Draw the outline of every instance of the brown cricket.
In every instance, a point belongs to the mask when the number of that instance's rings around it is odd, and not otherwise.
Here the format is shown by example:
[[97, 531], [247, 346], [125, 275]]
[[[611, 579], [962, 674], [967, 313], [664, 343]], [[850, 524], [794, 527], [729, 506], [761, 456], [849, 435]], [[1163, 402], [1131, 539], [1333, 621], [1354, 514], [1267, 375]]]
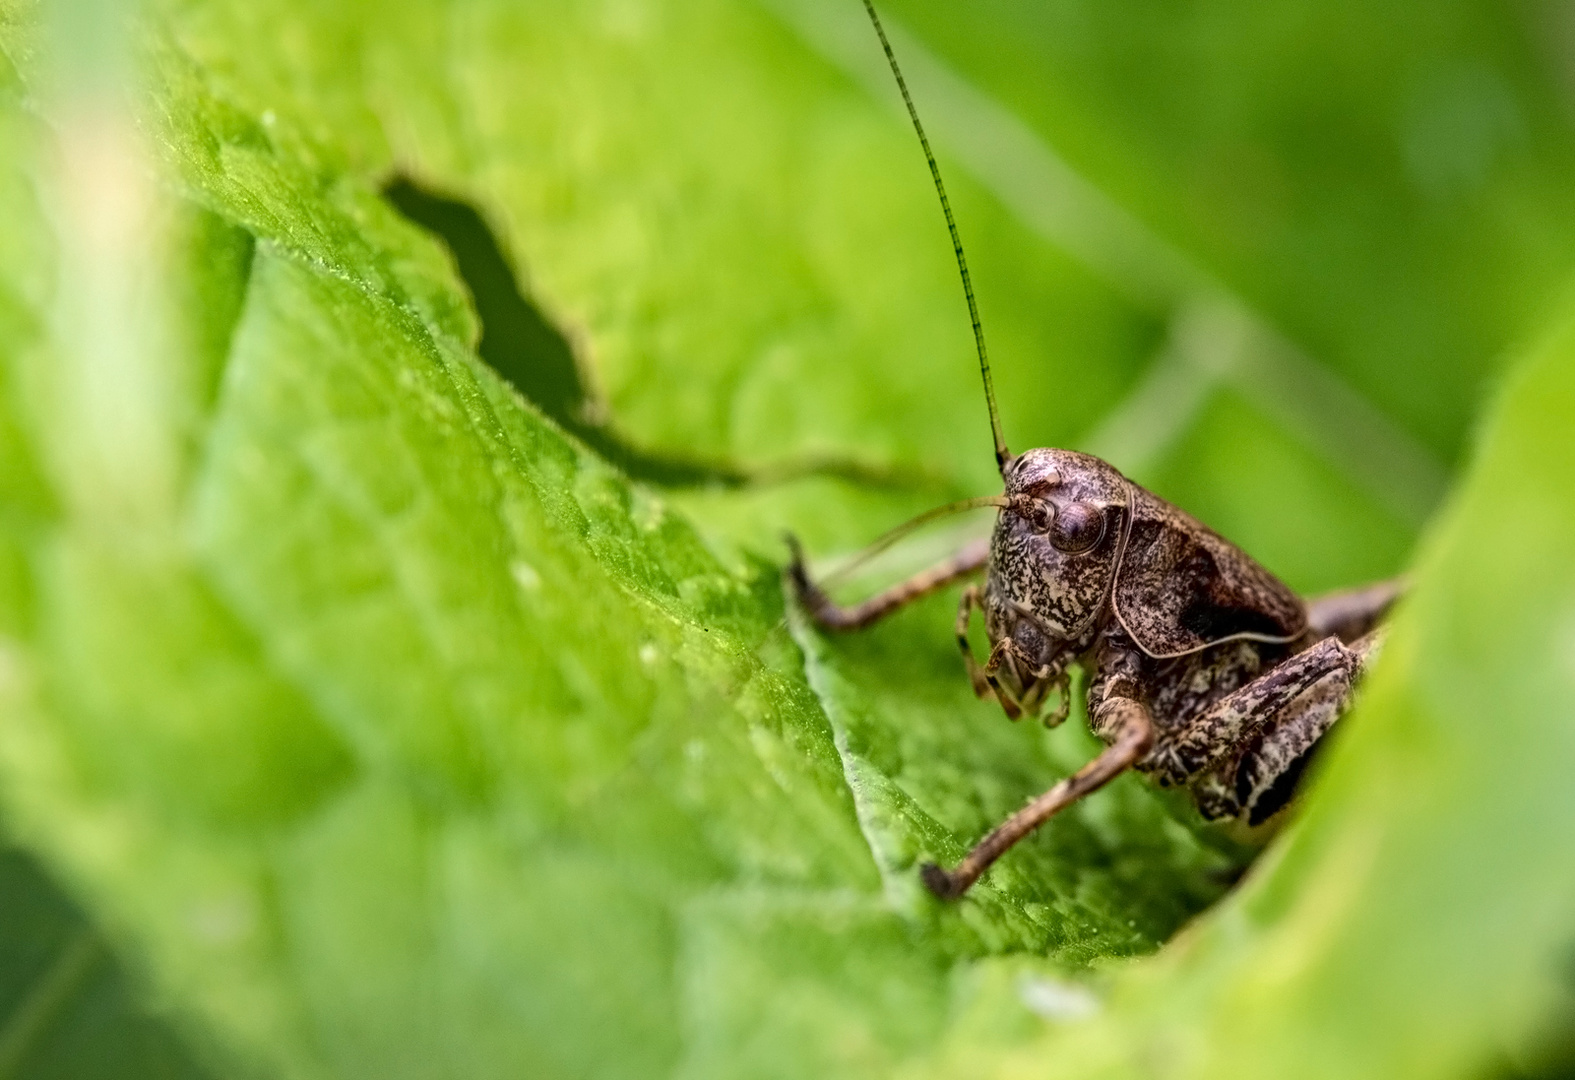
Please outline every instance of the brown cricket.
[[[1037, 797], [983, 838], [953, 871], [926, 863], [923, 882], [940, 898], [958, 898], [1005, 852], [1060, 810], [1133, 768], [1164, 786], [1185, 786], [1205, 819], [1240, 823], [1258, 832], [1284, 811], [1311, 756], [1350, 703], [1356, 682], [1379, 646], [1381, 620], [1400, 592], [1398, 582], [1386, 583], [1306, 601], [1240, 549], [1092, 455], [1052, 448], [1010, 454], [1001, 431], [981, 327], [961, 243], [937, 166], [908, 90], [871, 0], [864, 0], [923, 147], [950, 231], [973, 325], [1004, 493], [963, 503], [998, 507], [993, 536], [851, 608], [837, 605], [809, 578], [796, 543], [788, 573], [802, 606], [823, 629], [862, 629], [911, 601], [984, 569], [985, 583], [964, 588], [955, 632], [974, 691], [997, 700], [1010, 719], [1039, 712], [1052, 690], [1059, 690], [1059, 707], [1044, 720], [1050, 726], [1066, 719], [1071, 668], [1078, 663], [1088, 672], [1087, 711], [1092, 731], [1108, 748], [1072, 776]], [[991, 650], [981, 666], [966, 637], [975, 610], [982, 612]]]

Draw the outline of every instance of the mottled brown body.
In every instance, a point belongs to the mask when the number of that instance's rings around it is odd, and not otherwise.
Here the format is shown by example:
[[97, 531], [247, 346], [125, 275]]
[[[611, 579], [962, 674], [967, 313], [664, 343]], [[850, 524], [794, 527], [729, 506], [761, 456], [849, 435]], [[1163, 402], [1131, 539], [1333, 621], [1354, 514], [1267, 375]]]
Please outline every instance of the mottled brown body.
[[[953, 874], [927, 867], [925, 880], [942, 896], [959, 895], [1007, 848], [1060, 809], [1132, 767], [1160, 784], [1188, 787], [1204, 817], [1259, 827], [1285, 809], [1318, 742], [1347, 707], [1357, 678], [1377, 645], [1375, 626], [1399, 591], [1388, 584], [1307, 603], [1237, 547], [1092, 455], [1042, 448], [1008, 460], [1002, 471], [1006, 487], [988, 550], [979, 544], [854, 609], [839, 608], [811, 583], [797, 558], [790, 570], [800, 598], [822, 627], [853, 630], [946, 583], [985, 568], [985, 585], [966, 588], [959, 611], [958, 638], [976, 693], [995, 697], [1011, 719], [1033, 712], [1058, 688], [1062, 707], [1045, 722], [1064, 720], [1071, 666], [1080, 662], [1090, 674], [1087, 705], [1091, 728], [1111, 749], [992, 832]], [[982, 665], [967, 646], [968, 621], [981, 610], [992, 652]]]
[[[975, 693], [996, 698], [1011, 719], [1039, 711], [1052, 690], [1060, 689], [1060, 707], [1045, 723], [1057, 724], [1067, 715], [1069, 669], [1078, 662], [1090, 673], [1087, 704], [1091, 728], [1108, 746], [1100, 756], [996, 827], [950, 873], [932, 864], [923, 867], [924, 882], [941, 898], [959, 897], [1005, 851], [1063, 808], [1132, 767], [1163, 785], [1186, 786], [1205, 817], [1260, 827], [1285, 808], [1312, 753], [1348, 705], [1358, 676], [1378, 644], [1376, 625], [1400, 591], [1391, 582], [1307, 603], [1244, 552], [1092, 455], [1042, 448], [1015, 457], [1007, 450], [995, 405], [985, 343], [963, 250], [939, 171], [897, 62], [871, 0], [864, 1], [929, 165], [951, 238], [972, 322], [1004, 494], [958, 506], [992, 504], [1000, 508], [992, 537], [852, 608], [841, 608], [810, 581], [795, 543], [788, 574], [800, 601], [821, 626], [837, 631], [860, 628], [945, 585], [987, 568], [985, 584], [964, 589], [955, 631]], [[981, 610], [992, 651], [981, 666], [968, 645], [969, 620]]]

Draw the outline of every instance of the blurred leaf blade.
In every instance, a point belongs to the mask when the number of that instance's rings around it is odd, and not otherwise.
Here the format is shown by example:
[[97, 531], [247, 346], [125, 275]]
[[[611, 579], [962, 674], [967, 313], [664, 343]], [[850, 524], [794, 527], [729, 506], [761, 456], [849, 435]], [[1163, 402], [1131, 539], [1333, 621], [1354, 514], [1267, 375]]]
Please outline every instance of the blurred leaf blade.
[[[1083, 3], [1041, 7], [1004, 2], [967, 12], [899, 0], [891, 5], [929, 45], [1061, 150], [1068, 161], [1155, 231], [1245, 294], [1252, 304], [1448, 459], [1460, 453], [1477, 398], [1510, 342], [1530, 331], [1558, 301], [1569, 264], [1565, 235], [1572, 143], [1562, 57], [1567, 46], [1556, 4], [1510, 10], [1494, 4], [1299, 5], [1247, 14], [1225, 4], [1169, 11]], [[1418, 123], [1437, 133], [1428, 150], [1442, 157], [1477, 154], [1479, 166], [1442, 194], [1418, 175], [1413, 132]]]
[[[1016, 851], [972, 902], [942, 910], [913, 886], [916, 859], [950, 853], [1094, 750], [1083, 730], [1013, 728], [966, 691], [939, 597], [860, 640], [783, 633], [775, 534], [792, 523], [821, 551], [865, 540], [898, 514], [994, 480], [949, 253], [908, 132], [766, 10], [718, 3], [360, 8], [280, 2], [260, 5], [166, 4], [143, 37], [146, 115], [169, 233], [145, 258], [168, 307], [167, 350], [131, 358], [158, 385], [155, 439], [178, 494], [131, 533], [107, 530], [126, 493], [104, 477], [144, 462], [94, 446], [67, 406], [94, 387], [51, 374], [70, 339], [43, 341], [54, 255], [27, 204], [50, 185], [30, 148], [0, 226], [33, 244], [0, 282], [0, 448], [20, 447], [0, 477], [3, 791], [15, 828], [239, 1070], [291, 1076], [424, 1075], [872, 1075], [931, 1067], [937, 1048], [1005, 1068], [1110, 1058], [1059, 1024], [1098, 995], [1066, 972], [1152, 949], [1225, 889], [1232, 863], [1163, 812], [1154, 792], [1127, 778]], [[1197, 378], [1194, 408], [1138, 470], [1308, 589], [1390, 572], [1404, 559], [1416, 510], [1386, 504], [1268, 397]], [[1146, 308], [1051, 242], [1021, 240], [1021, 212], [966, 174], [955, 183], [992, 327], [1002, 327], [1011, 438], [1068, 443], [1095, 432], [1177, 337], [1177, 313]], [[880, 486], [809, 468], [780, 484], [659, 494], [627, 480], [520, 399], [486, 364], [485, 331], [454, 259], [380, 196], [393, 170], [470, 207], [530, 301], [567, 340], [589, 414], [642, 453], [683, 452], [745, 471], [829, 457], [922, 477]], [[1324, 899], [1301, 842], [1204, 936], [1281, 888], [1293, 952], [1303, 905]], [[1455, 376], [1400, 414], [1404, 432], [1448, 453], [1473, 390]], [[1100, 1026], [1167, 1016], [1141, 995], [1196, 952], [1161, 961]], [[1452, 365], [1484, 364], [1507, 329], [1494, 315], [1452, 346]], [[1220, 1026], [1211, 1054], [1237, 1037], [1205, 987], [1179, 997], [1175, 1014]], [[1177, 211], [1111, 170], [1102, 177], [1140, 219], [1170, 221]], [[965, 58], [957, 68], [1050, 134], [1062, 129]], [[1302, 1036], [1243, 1044], [1275, 1061]], [[1238, 284], [1249, 269], [1187, 252]], [[1357, 281], [1395, 265], [1364, 251]], [[1406, 278], [1412, 300], [1448, 293]], [[1268, 327], [1292, 308], [1264, 301]]]
[[149, 1014], [138, 1000], [139, 987], [115, 961], [90, 923], [45, 875], [34, 859], [13, 848], [0, 853], [0, 895], [6, 915], [0, 950], [0, 1075], [48, 1078], [155, 1077], [197, 1080], [210, 1075], [160, 1020]]

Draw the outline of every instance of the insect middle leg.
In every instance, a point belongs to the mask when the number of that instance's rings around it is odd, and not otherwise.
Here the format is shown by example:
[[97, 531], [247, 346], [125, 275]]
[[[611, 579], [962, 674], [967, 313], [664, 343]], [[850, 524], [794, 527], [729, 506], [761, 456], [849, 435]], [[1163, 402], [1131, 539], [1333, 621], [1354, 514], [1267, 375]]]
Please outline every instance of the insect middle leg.
[[788, 573], [798, 599], [818, 625], [831, 631], [849, 631], [866, 627], [906, 605], [980, 569], [989, 559], [988, 539], [970, 543], [952, 556], [854, 606], [846, 607], [836, 604], [809, 577], [796, 541], [789, 537], [792, 559], [788, 567]]
[[931, 862], [921, 867], [921, 877], [928, 888], [940, 899], [955, 899], [968, 889], [997, 859], [1056, 813], [1108, 783], [1142, 758], [1152, 744], [1155, 728], [1145, 706], [1131, 699], [1111, 698], [1101, 706], [1101, 723], [1115, 735], [1106, 750], [1070, 777], [1058, 783], [994, 829], [970, 851], [954, 870], [948, 871]]

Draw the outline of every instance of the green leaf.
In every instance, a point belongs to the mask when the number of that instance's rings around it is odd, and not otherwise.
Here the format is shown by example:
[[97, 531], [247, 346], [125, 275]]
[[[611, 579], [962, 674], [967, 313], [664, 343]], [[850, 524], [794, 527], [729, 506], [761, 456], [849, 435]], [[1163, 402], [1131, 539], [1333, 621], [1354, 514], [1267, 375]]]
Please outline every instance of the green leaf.
[[86, 919], [26, 855], [11, 848], [0, 855], [0, 902], [6, 914], [0, 941], [0, 1075], [46, 1078], [151, 1077], [200, 1079], [204, 1075], [170, 1033], [136, 1003], [135, 984], [119, 969]]
[[[1429, 559], [1384, 671], [1291, 841], [1181, 947], [1126, 970], [1227, 890], [1240, 856], [1130, 776], [1041, 831], [961, 905], [938, 906], [915, 886], [917, 860], [953, 857], [991, 823], [1094, 752], [1080, 718], [1048, 734], [972, 699], [957, 666], [945, 597], [913, 607], [866, 637], [823, 640], [784, 611], [776, 567], [784, 525], [824, 553], [856, 546], [905, 513], [994, 483], [962, 306], [932, 196], [856, 4], [314, 5], [168, 2], [139, 24], [133, 115], [54, 75], [34, 14], [5, 8], [1, 234], [19, 256], [0, 261], [0, 791], [10, 832], [47, 862], [219, 1072], [288, 1076], [867, 1076], [928, 1069], [1177, 1068], [1474, 1071], [1518, 1017], [1553, 1008], [1526, 974], [1552, 947], [1564, 865], [1505, 842], [1516, 809], [1558, 812], [1554, 752], [1515, 758], [1462, 718], [1509, 704], [1545, 706], [1516, 753], [1548, 747], [1555, 662], [1509, 688], [1513, 641], [1536, 652], [1561, 593], [1556, 521], [1512, 532], [1569, 490], [1555, 445], [1492, 450]], [[1303, 589], [1346, 584], [1398, 568], [1458, 446], [1483, 372], [1568, 268], [1537, 230], [1564, 221], [1565, 134], [1541, 157], [1505, 140], [1501, 112], [1481, 112], [1489, 168], [1426, 142], [1458, 79], [1418, 105], [1414, 157], [1397, 166], [1370, 128], [1410, 90], [1342, 101], [1320, 146], [1366, 131], [1338, 184], [1271, 162], [1288, 195], [1256, 237], [1209, 231], [1244, 208], [1228, 194], [1235, 166], [1166, 188], [1165, 168], [1212, 163], [1208, 130], [1184, 148], [1098, 104], [1100, 84], [1149, 64], [1119, 47], [1127, 27], [1085, 12], [1090, 63], [1035, 75], [1047, 28], [1015, 10], [980, 24], [1013, 36], [1005, 63], [915, 3], [897, 37], [936, 132], [985, 302], [1012, 442], [1092, 446], [1229, 533]], [[1485, 15], [1462, 9], [1427, 49], [1400, 16], [1358, 57], [1371, 25], [1337, 12], [1301, 64], [1336, 56], [1374, 80], [1400, 55], [1464, 71]], [[1255, 95], [1286, 154], [1309, 119], [1298, 77], [1269, 78], [1301, 38], [1278, 40], [1243, 78], [1189, 90], [1192, 112]], [[469, 207], [507, 272], [501, 304], [541, 332], [510, 340], [452, 228], [413, 211], [405, 187]], [[1375, 902], [1339, 909], [1343, 851], [1372, 834], [1406, 857], [1354, 884]], [[726, 482], [659, 490], [630, 483], [596, 448], [624, 464], [680, 460]], [[1415, 958], [1487, 923], [1512, 927], [1427, 969], [1431, 995], [1408, 1004]], [[1262, 35], [1230, 25], [1199, 33], [1191, 59], [1251, 54]], [[1504, 407], [1548, 414], [1524, 429], [1550, 438], [1569, 404], [1523, 385]], [[580, 393], [526, 402], [533, 365], [566, 362]], [[1511, 111], [1540, 125], [1557, 103], [1529, 73]], [[1438, 200], [1481, 209], [1465, 242], [1439, 221]], [[1450, 904], [1443, 852], [1483, 875]], [[1500, 880], [1549, 905], [1529, 915], [1498, 907]], [[1470, 1023], [1460, 996], [1481, 973], [1494, 1002]], [[1473, 496], [1500, 536], [1461, 541]], [[1483, 256], [1506, 271], [1479, 293], [1459, 283]], [[1105, 190], [1057, 171], [1054, 144]], [[1132, 100], [1150, 111], [1167, 84], [1137, 82]], [[1010, 136], [992, 158], [973, 133]]]
[[[784, 628], [776, 569], [746, 555], [729, 571], [661, 498], [626, 481], [539, 416], [470, 350], [478, 328], [441, 249], [353, 175], [324, 175], [318, 161], [214, 93], [190, 58], [156, 32], [144, 52], [153, 83], [153, 143], [170, 186], [148, 252], [168, 295], [123, 337], [97, 340], [63, 324], [47, 348], [11, 361], [20, 378], [45, 387], [31, 407], [61, 510], [17, 541], [34, 616], [7, 642], [6, 725], [0, 756], [17, 831], [57, 864], [116, 939], [146, 964], [155, 988], [214, 1037], [216, 1069], [359, 1075], [420, 1074], [442, 1061], [473, 1075], [731, 1073], [770, 1046], [801, 1048], [778, 1067], [858, 1074], [924, 1050], [952, 999], [950, 967], [966, 957], [1031, 946], [1069, 964], [1150, 947], [1221, 889], [1210, 875], [1225, 864], [1176, 825], [1143, 842], [1161, 817], [1138, 788], [1103, 821], [1090, 818], [1055, 883], [1003, 882], [995, 902], [942, 910], [912, 889], [914, 860], [960, 846], [985, 816], [1066, 773], [1086, 745], [1051, 755], [1034, 732], [1004, 727], [970, 752], [997, 780], [981, 799], [887, 753], [890, 797], [859, 800], [865, 749], [829, 722]], [[936, 731], [973, 703], [949, 670], [935, 670], [916, 753], [971, 741]], [[800, 959], [801, 987], [778, 1029], [755, 1032], [785, 991], [755, 953], [762, 938]], [[90, 297], [113, 248], [80, 265], [66, 226], [61, 287]], [[78, 423], [109, 378], [123, 387], [111, 431]], [[870, 808], [929, 844], [892, 849]], [[1173, 895], [1151, 895], [1150, 869], [1178, 884]], [[820, 1016], [838, 1016], [847, 1038], [818, 1029]], [[923, 812], [903, 785], [940, 806]]]

